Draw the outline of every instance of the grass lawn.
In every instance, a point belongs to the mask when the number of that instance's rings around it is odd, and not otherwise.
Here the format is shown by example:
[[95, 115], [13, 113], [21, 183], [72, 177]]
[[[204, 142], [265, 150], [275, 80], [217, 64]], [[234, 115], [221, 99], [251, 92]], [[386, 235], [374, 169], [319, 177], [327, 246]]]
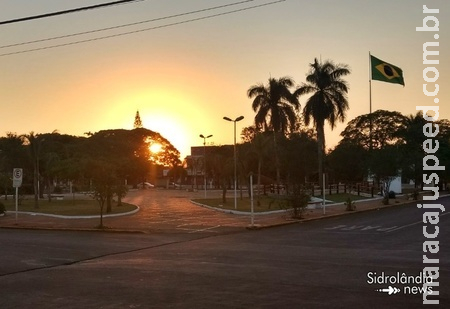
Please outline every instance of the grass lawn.
[[[254, 212], [264, 212], [278, 210], [287, 209], [288, 204], [283, 196], [267, 196], [261, 195], [259, 201], [260, 201], [259, 205], [255, 196], [254, 203]], [[193, 201], [212, 207], [218, 208], [220, 209], [235, 210], [234, 205], [234, 197], [228, 197], [226, 204], [223, 203], [221, 198], [198, 199], [194, 199]], [[346, 202], [349, 197], [354, 201], [364, 199], [368, 198], [347, 193], [340, 193], [338, 194], [326, 195], [325, 198], [332, 201], [336, 203]], [[251, 210], [251, 202], [249, 197], [245, 197], [244, 196], [242, 200], [238, 195], [237, 202], [237, 211], [250, 212]]]
[[[70, 216], [85, 216], [100, 215], [100, 207], [97, 201], [92, 199], [78, 199], [72, 200], [70, 197], [63, 200], [58, 200], [54, 199], [50, 202], [46, 199], [39, 200], [39, 209], [34, 208], [34, 199], [26, 199], [22, 201], [21, 205], [18, 206], [18, 211], [41, 213]], [[111, 214], [125, 213], [136, 209], [137, 207], [130, 204], [122, 203], [122, 206], [118, 207], [116, 202], [113, 202]], [[11, 198], [7, 200], [0, 200], [5, 206], [7, 211], [15, 211], [15, 200]], [[106, 208], [106, 204], [103, 211], [105, 215]]]
[[[361, 199], [366, 199], [369, 197], [360, 196], [348, 193], [341, 193], [337, 194], [330, 194], [332, 195], [326, 194], [324, 199], [332, 201], [336, 203], [346, 202], [349, 197], [352, 201], [363, 200]], [[321, 196], [317, 196], [315, 197], [322, 198]]]
[[[255, 196], [254, 201], [254, 212], [261, 212], [272, 211], [276, 210], [285, 209], [286, 205], [286, 201], [282, 198], [278, 197], [272, 197], [261, 195], [259, 199], [259, 205]], [[221, 198], [198, 199], [194, 199], [193, 201], [212, 207], [222, 209], [235, 210], [234, 205], [234, 197], [227, 197], [227, 201], [224, 205]], [[250, 212], [251, 210], [251, 201], [249, 197], [245, 197], [244, 196], [242, 200], [238, 195], [237, 202], [237, 211]]]

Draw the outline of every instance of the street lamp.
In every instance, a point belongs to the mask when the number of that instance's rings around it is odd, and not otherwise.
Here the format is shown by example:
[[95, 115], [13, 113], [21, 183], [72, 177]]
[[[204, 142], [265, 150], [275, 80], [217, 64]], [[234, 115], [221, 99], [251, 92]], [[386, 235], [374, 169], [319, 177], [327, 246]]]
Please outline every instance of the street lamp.
[[206, 198], [207, 187], [206, 174], [206, 139], [211, 137], [214, 135], [209, 135], [205, 137], [203, 134], [200, 134], [200, 138], [203, 138], [204, 140], [203, 144], [204, 148], [204, 155], [203, 160], [204, 160], [203, 164], [204, 174], [204, 197]]
[[237, 208], [237, 168], [236, 149], [236, 122], [238, 122], [245, 118], [243, 117], [245, 116], [240, 116], [233, 120], [227, 117], [223, 117], [223, 119], [227, 121], [234, 122], [234, 206], [236, 210]]

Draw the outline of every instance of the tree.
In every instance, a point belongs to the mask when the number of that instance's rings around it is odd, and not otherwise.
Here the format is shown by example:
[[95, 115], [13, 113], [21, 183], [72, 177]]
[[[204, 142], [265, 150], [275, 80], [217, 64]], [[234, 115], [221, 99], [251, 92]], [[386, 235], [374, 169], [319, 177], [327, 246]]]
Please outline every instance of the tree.
[[210, 161], [209, 167], [211, 168], [213, 176], [214, 182], [219, 185], [222, 190], [222, 201], [224, 204], [227, 202], [226, 197], [227, 190], [231, 177], [233, 177], [233, 168], [234, 164], [233, 155], [233, 148], [229, 146], [222, 146], [218, 147], [214, 147], [209, 155]]
[[259, 199], [261, 182], [261, 178], [263, 162], [267, 158], [269, 151], [271, 147], [270, 139], [268, 138], [267, 134], [261, 133], [256, 134], [251, 142], [251, 152], [256, 156], [257, 160], [257, 189], [258, 187], [257, 196], [258, 202], [259, 204]]
[[399, 127], [395, 133], [399, 140], [401, 156], [402, 158], [402, 177], [408, 179], [413, 179], [416, 187], [421, 185], [422, 181], [423, 169], [422, 161], [424, 156], [423, 143], [425, 139], [423, 132], [423, 127], [426, 123], [426, 121], [423, 117], [422, 111], [417, 113], [418, 114], [406, 116], [403, 121], [403, 126]]
[[298, 118], [297, 111], [300, 105], [296, 97], [291, 93], [290, 88], [294, 86], [294, 81], [288, 77], [283, 77], [278, 79], [270, 78], [267, 85], [259, 84], [250, 87], [247, 92], [248, 98], [254, 98], [252, 105], [253, 110], [256, 112], [255, 121], [256, 128], [261, 128], [265, 131], [272, 131], [273, 133], [275, 152], [275, 162], [277, 173], [277, 183], [280, 183], [280, 164], [278, 156], [277, 143], [277, 135], [281, 134], [285, 135], [290, 129], [294, 128]]
[[39, 172], [41, 180], [45, 187], [40, 190], [42, 194], [46, 190], [49, 202], [51, 201], [51, 197], [54, 189], [54, 184], [56, 180], [66, 180], [65, 175], [61, 173], [63, 161], [73, 156], [74, 145], [78, 140], [78, 138], [69, 135], [59, 134], [56, 130], [51, 133], [39, 134], [42, 141], [40, 152], [40, 159]]
[[260, 134], [262, 130], [254, 125], [251, 126], [243, 128], [241, 132], [241, 139], [243, 143], [245, 143], [252, 142], [256, 135]]
[[317, 170], [317, 165], [318, 165], [316, 153], [317, 149], [317, 141], [314, 136], [312, 130], [304, 130], [290, 134], [288, 138], [282, 140], [280, 156], [282, 160], [282, 169], [290, 186], [295, 190], [299, 189], [298, 186], [304, 186], [306, 179]]
[[[399, 128], [397, 132], [398, 144], [399, 144], [402, 158], [402, 176], [407, 179], [413, 179], [416, 187], [420, 187], [423, 181], [423, 158], [426, 154], [423, 147], [423, 144], [426, 139], [423, 133], [423, 126], [428, 123], [423, 117], [423, 112], [419, 112], [414, 115], [410, 115], [404, 119], [404, 125]], [[450, 166], [450, 160], [449, 150], [450, 142], [450, 123], [448, 119], [441, 119], [434, 122], [434, 126], [440, 130], [435, 138], [438, 148], [435, 154], [439, 159], [441, 166]], [[443, 171], [438, 171], [437, 173], [441, 179], [439, 183], [443, 183], [448, 178], [449, 172], [447, 168]]]
[[22, 136], [25, 140], [28, 151], [29, 156], [32, 163], [33, 169], [33, 178], [34, 194], [35, 208], [38, 210], [39, 206], [40, 184], [39, 186], [40, 177], [39, 166], [41, 149], [44, 138], [39, 134], [35, 134], [33, 131], [28, 134]]
[[114, 187], [118, 182], [119, 180], [117, 176], [114, 172], [114, 167], [111, 163], [101, 159], [93, 159], [88, 162], [89, 173], [92, 180], [93, 180], [94, 198], [99, 203], [100, 211], [100, 219], [99, 228], [104, 228], [103, 221], [103, 217], [105, 202], [108, 207], [112, 197], [114, 193]]
[[[395, 111], [378, 110], [370, 114], [360, 115], [349, 122], [343, 132], [340, 134], [343, 138], [342, 142], [358, 144], [366, 149], [379, 149], [389, 145], [397, 144], [401, 138], [401, 134], [407, 127], [407, 118], [400, 113]], [[423, 133], [419, 134], [423, 136]]]
[[12, 188], [12, 174], [13, 168], [18, 167], [24, 168], [28, 160], [27, 154], [25, 150], [23, 137], [16, 134], [17, 133], [8, 132], [5, 137], [0, 137], [0, 184], [3, 190], [5, 200], [7, 199], [8, 193], [8, 189]]
[[312, 122], [317, 132], [318, 150], [318, 158], [319, 180], [320, 186], [322, 186], [323, 168], [323, 160], [325, 152], [325, 140], [324, 125], [327, 120], [333, 130], [337, 121], [343, 122], [346, 117], [346, 111], [349, 109], [347, 95], [349, 89], [348, 84], [342, 77], [350, 74], [350, 70], [347, 65], [339, 64], [335, 65], [332, 61], [328, 60], [323, 63], [318, 61], [316, 57], [310, 67], [310, 71], [306, 78], [307, 83], [303, 83], [294, 93], [296, 97], [304, 95], [312, 94], [308, 99], [303, 109], [303, 113], [305, 124], [308, 125]]
[[174, 166], [169, 170], [168, 175], [173, 181], [175, 183], [179, 184], [180, 191], [182, 188], [181, 184], [182, 184], [187, 175], [187, 171], [184, 169], [182, 165], [176, 165], [178, 166]]
[[[143, 153], [148, 153], [150, 161], [156, 164], [169, 167], [176, 166], [181, 164], [179, 151], [165, 138], [159, 133], [143, 128], [138, 128], [131, 131], [131, 136], [133, 136], [133, 140], [138, 141], [140, 145], [139, 151]], [[154, 153], [149, 151], [149, 147], [153, 144], [159, 144], [161, 147], [160, 151]]]
[[368, 150], [358, 144], [341, 141], [331, 152], [328, 156], [328, 162], [334, 182], [354, 183], [363, 181], [365, 176], [367, 176], [368, 164]]
[[399, 175], [401, 165], [398, 147], [394, 145], [388, 145], [384, 147], [372, 150], [370, 162], [370, 171], [375, 177], [383, 186], [384, 197], [387, 204], [389, 200], [390, 183]]

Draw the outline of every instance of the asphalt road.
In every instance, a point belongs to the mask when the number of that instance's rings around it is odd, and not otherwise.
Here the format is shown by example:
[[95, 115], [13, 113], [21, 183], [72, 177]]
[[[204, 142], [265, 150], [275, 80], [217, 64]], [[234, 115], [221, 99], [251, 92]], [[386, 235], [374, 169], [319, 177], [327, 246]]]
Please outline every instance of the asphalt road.
[[[413, 204], [268, 229], [216, 235], [198, 234], [129, 234], [16, 230], [0, 230], [0, 308], [273, 308], [422, 308], [422, 295], [410, 293], [412, 287], [421, 284], [368, 284], [368, 272], [393, 276], [404, 273], [409, 276], [417, 276], [423, 268], [422, 257], [423, 234], [422, 211]], [[439, 288], [441, 308], [450, 308], [450, 254], [447, 242], [450, 238], [450, 219], [450, 197], [439, 200], [448, 210], [440, 216]], [[378, 290], [390, 287], [398, 288], [400, 292], [390, 295]]]

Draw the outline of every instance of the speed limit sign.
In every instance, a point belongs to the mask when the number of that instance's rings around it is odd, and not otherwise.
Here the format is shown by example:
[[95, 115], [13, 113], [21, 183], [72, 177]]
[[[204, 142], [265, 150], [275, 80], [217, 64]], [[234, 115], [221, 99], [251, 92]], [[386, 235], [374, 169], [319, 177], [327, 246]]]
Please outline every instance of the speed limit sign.
[[17, 188], [21, 186], [22, 182], [23, 175], [23, 171], [22, 168], [14, 168], [13, 171], [13, 187]]

